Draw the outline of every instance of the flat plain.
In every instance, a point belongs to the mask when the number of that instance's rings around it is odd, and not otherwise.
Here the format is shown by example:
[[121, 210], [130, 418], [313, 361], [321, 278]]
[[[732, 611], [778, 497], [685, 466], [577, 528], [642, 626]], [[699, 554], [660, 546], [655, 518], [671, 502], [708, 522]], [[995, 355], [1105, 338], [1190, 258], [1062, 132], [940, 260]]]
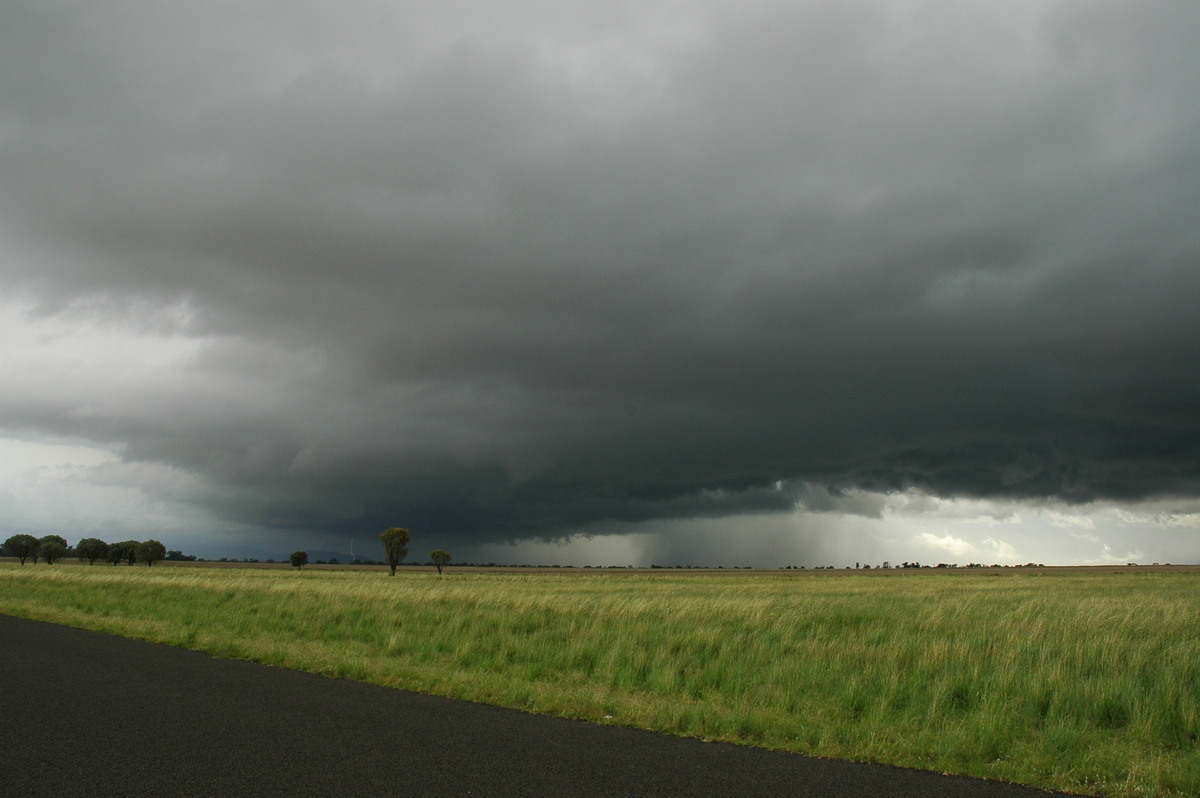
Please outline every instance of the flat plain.
[[349, 567], [328, 569], [0, 564], [0, 612], [206, 651], [217, 655], [542, 713], [833, 758], [884, 763], [1010, 781], [1055, 789], [1116, 796], [1200, 795], [1200, 575], [1195, 568], [993, 569], [854, 571], [469, 571], [452, 569], [443, 577], [415, 568], [392, 578], [382, 571]]

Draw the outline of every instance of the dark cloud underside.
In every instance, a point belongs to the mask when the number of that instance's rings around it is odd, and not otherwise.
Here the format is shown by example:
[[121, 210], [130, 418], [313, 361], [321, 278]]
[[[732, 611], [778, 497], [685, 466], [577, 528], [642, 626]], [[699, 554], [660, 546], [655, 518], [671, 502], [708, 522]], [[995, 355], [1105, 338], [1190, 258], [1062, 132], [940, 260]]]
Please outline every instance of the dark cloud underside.
[[1199, 12], [1187, 3], [840, 4], [517, 3], [502, 15], [489, 3], [316, 5], [235, 2], [186, 9], [131, 3], [9, 3], [0, 12], [0, 238], [6, 247], [3, 283], [46, 313], [71, 312], [205, 338], [196, 358], [142, 391], [48, 400], [32, 385], [0, 403], [0, 424], [127, 444], [124, 457], [173, 465], [202, 477], [197, 503], [247, 524], [347, 528], [397, 519], [470, 536], [544, 534], [606, 520], [642, 520], [782, 509], [803, 498], [802, 484], [893, 489], [916, 486], [941, 495], [1095, 498], [1195, 495], [1200, 487], [1200, 227]]

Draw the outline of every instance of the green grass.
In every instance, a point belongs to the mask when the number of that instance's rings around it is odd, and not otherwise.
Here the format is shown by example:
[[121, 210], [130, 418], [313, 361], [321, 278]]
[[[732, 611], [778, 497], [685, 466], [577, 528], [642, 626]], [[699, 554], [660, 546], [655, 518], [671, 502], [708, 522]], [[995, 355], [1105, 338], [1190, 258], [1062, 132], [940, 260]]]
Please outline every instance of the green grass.
[[393, 579], [379, 572], [0, 564], [0, 611], [335, 676], [541, 712], [819, 755], [981, 776], [1071, 791], [1118, 796], [1200, 795], [1200, 574], [1149, 573], [1044, 576], [1025, 572], [856, 576], [617, 574], [402, 574]]

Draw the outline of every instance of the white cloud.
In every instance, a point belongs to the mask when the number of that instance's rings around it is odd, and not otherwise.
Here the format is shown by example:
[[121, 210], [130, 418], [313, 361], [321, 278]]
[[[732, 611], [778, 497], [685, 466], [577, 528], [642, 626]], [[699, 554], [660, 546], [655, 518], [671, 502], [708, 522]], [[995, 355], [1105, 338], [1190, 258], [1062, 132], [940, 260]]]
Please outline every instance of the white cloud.
[[1166, 512], [1138, 513], [1118, 508], [1112, 512], [1124, 523], [1135, 526], [1144, 526], [1149, 525], [1162, 528], [1200, 529], [1200, 512]]
[[943, 550], [957, 557], [963, 557], [969, 554], [974, 550], [974, 546], [966, 540], [947, 534], [940, 537], [927, 532], [919, 535], [915, 538], [916, 542], [932, 548]]
[[1111, 546], [1107, 544], [1102, 544], [1102, 553], [1084, 560], [1084, 564], [1107, 565], [1123, 565], [1129, 563], [1138, 563], [1144, 561], [1145, 556], [1143, 551], [1139, 549], [1131, 549], [1122, 554], [1114, 554]]
[[983, 540], [985, 548], [990, 549], [990, 555], [984, 559], [990, 561], [986, 564], [996, 563], [1001, 564], [1010, 564], [1019, 562], [1020, 558], [1014, 547], [1003, 541], [988, 537]]
[[84, 444], [72, 442], [21, 439], [15, 438], [0, 438], [0, 476], [9, 487], [17, 480], [45, 481], [66, 475], [74, 469], [92, 467], [116, 460], [111, 451]]
[[4, 302], [0, 304], [0, 333], [6, 345], [0, 349], [0, 372], [21, 377], [7, 381], [1, 407], [16, 425], [24, 415], [43, 419], [56, 416], [70, 424], [126, 415], [160, 400], [162, 413], [178, 405], [163, 398], [176, 392], [183, 370], [208, 341], [187, 335], [189, 311], [180, 304], [157, 310], [143, 303], [125, 309], [130, 315], [113, 318], [111, 309], [84, 304], [53, 316], [39, 315], [29, 306], [19, 302]]
[[75, 442], [0, 437], [0, 539], [15, 533], [60, 534], [73, 543], [83, 537], [94, 536], [109, 540], [155, 537], [178, 549], [182, 540], [197, 542], [204, 531], [220, 528], [187, 503], [197, 489], [195, 478], [176, 469], [150, 464], [121, 462], [118, 451]]
[[1051, 510], [1048, 514], [1052, 525], [1059, 528], [1068, 529], [1074, 528], [1091, 529], [1095, 529], [1095, 522], [1091, 517], [1084, 515], [1070, 514]]

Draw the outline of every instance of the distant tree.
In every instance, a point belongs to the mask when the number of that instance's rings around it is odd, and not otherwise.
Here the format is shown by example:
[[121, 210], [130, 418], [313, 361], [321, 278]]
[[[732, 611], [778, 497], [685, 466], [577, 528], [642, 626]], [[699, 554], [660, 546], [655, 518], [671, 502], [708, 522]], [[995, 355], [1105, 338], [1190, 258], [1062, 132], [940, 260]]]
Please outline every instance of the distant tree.
[[114, 565], [118, 565], [123, 561], [132, 566], [136, 561], [137, 547], [140, 545], [138, 541], [127, 540], [111, 544], [108, 553], [107, 560]]
[[165, 545], [158, 541], [151, 539], [138, 544], [135, 548], [135, 556], [137, 561], [146, 563], [148, 566], [152, 566], [155, 562], [163, 560], [166, 554], [166, 550]]
[[9, 556], [15, 557], [19, 559], [21, 565], [24, 565], [27, 558], [34, 555], [39, 545], [38, 539], [28, 534], [18, 534], [8, 538], [5, 542], [4, 547]]
[[437, 569], [439, 576], [442, 574], [443, 567], [452, 559], [451, 555], [445, 551], [438, 549], [430, 552], [430, 558]]
[[407, 554], [407, 547], [410, 536], [409, 530], [403, 528], [393, 527], [388, 529], [379, 536], [383, 545], [386, 563], [390, 568], [391, 576], [395, 576], [397, 566], [401, 564]]
[[102, 540], [95, 538], [85, 538], [76, 545], [76, 554], [79, 559], [86, 559], [91, 566], [96, 560], [106, 558], [110, 548], [108, 544]]
[[136, 548], [136, 543], [129, 541], [115, 542], [109, 545], [109, 549], [105, 559], [115, 566], [119, 564], [127, 559], [127, 549], [132, 543]]
[[292, 566], [299, 569], [308, 562], [308, 556], [306, 551], [295, 551], [290, 556], [290, 561]]
[[[35, 565], [42, 556], [44, 545], [52, 543], [61, 545], [65, 550], [67, 546], [66, 539], [58, 535], [47, 535], [37, 540], [37, 544], [30, 555]], [[61, 557], [61, 555], [55, 548], [52, 552], [52, 556], [58, 555], [55, 558]]]
[[45, 561], [47, 565], [51, 565], [66, 555], [68, 550], [66, 546], [57, 540], [51, 539], [44, 539], [39, 542], [38, 553]]

